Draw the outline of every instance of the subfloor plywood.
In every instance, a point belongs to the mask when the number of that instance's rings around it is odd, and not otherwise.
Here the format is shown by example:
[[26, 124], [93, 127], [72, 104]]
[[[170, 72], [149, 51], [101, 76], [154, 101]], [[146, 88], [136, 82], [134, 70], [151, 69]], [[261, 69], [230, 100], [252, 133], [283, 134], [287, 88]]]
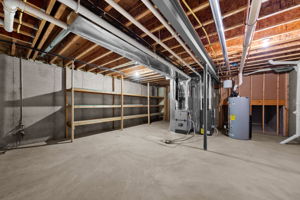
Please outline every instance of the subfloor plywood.
[[239, 199], [259, 200], [268, 199], [298, 199], [300, 195], [299, 185], [300, 181], [300, 161], [299, 157], [300, 145], [280, 145], [281, 137], [254, 134], [252, 141], [245, 141], [235, 140], [222, 135], [208, 137], [208, 151], [202, 151], [202, 136], [196, 136], [181, 145], [165, 145], [160, 141], [167, 138], [175, 138], [185, 136], [180, 134], [170, 134], [167, 130], [168, 124], [164, 122], [157, 122], [150, 125], [142, 125], [115, 131], [88, 136], [76, 139], [73, 144], [66, 141], [49, 143], [49, 145], [39, 145], [8, 151], [0, 156], [0, 200], [25, 199], [35, 200], [96, 199], [156, 199], [170, 199], [174, 200], [178, 199]]

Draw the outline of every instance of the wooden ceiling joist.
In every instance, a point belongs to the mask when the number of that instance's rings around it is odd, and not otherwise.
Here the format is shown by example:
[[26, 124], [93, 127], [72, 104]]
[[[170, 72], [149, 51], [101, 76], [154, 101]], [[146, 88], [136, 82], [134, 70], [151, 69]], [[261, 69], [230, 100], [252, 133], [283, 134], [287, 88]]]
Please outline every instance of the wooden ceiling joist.
[[[41, 20], [40, 25], [39, 23], [38, 29], [35, 36], [33, 41], [31, 45], [32, 48], [35, 47], [36, 44], [43, 29], [46, 23], [46, 21], [45, 20]], [[52, 10], [55, 4], [56, 0], [51, 0], [48, 5], [46, 12], [46, 14], [49, 14]], [[29, 58], [32, 52], [32, 49], [29, 49], [27, 53], [26, 58]], [[38, 49], [40, 49], [39, 47]]]
[[[50, 23], [39, 43], [37, 47], [37, 49], [41, 49], [48, 38], [53, 29], [54, 29], [55, 25], [51, 23]], [[60, 5], [54, 16], [54, 18], [59, 19], [60, 19], [60, 18], [63, 14], [66, 8], [67, 8], [64, 4], [60, 4]], [[35, 51], [32, 57], [33, 60], [35, 60], [39, 52], [37, 51]], [[31, 52], [27, 54], [29, 55], [30, 57]]]

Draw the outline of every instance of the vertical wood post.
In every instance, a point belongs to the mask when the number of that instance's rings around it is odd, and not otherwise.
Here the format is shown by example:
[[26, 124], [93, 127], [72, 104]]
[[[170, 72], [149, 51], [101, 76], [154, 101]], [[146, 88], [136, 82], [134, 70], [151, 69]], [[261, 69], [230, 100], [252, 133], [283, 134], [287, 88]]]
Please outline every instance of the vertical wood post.
[[279, 124], [280, 120], [279, 119], [279, 92], [280, 78], [278, 73], [277, 75], [277, 79], [276, 94], [276, 132], [278, 136], [279, 134], [279, 126], [280, 128]]
[[168, 107], [167, 103], [168, 99], [167, 101], [168, 92], [167, 85], [164, 89], [164, 115], [162, 116], [164, 116], [163, 120], [166, 121], [167, 121], [167, 116], [168, 112], [167, 109], [168, 111], [167, 105]]
[[74, 133], [75, 129], [74, 122], [74, 66], [75, 68], [74, 63], [74, 61], [72, 61], [71, 79], [71, 139], [72, 143], [74, 140]]
[[[115, 92], [115, 79], [116, 78], [112, 77], [112, 92]], [[115, 95], [112, 95], [112, 105], [115, 105]], [[113, 106], [112, 111], [112, 115], [114, 118], [115, 114], [115, 109]], [[111, 122], [113, 123], [112, 126], [113, 124], [113, 129], [115, 129], [115, 121]]]
[[148, 109], [148, 124], [150, 124], [150, 86], [148, 81], [147, 86], [147, 95]]
[[265, 72], [263, 75], [263, 95], [262, 110], [262, 124], [263, 134], [265, 131]]
[[69, 138], [68, 137], [69, 132], [68, 134], [69, 129], [68, 124], [69, 118], [68, 114], [69, 115], [68, 103], [68, 99], [67, 84], [67, 77], [68, 79], [67, 72], [67, 67], [65, 67], [64, 69], [65, 71], [64, 70], [65, 75], [64, 73], [65, 77], [65, 138]]
[[123, 130], [124, 124], [124, 118], [123, 120], [124, 116], [124, 105], [123, 107], [124, 103], [124, 94], [123, 89], [124, 91], [124, 87], [123, 74], [121, 77], [121, 130]]

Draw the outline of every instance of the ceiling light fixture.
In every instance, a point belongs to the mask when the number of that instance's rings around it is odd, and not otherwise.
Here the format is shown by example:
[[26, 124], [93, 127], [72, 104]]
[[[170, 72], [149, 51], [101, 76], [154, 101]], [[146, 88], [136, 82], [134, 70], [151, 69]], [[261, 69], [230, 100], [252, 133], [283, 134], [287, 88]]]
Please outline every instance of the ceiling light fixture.
[[134, 74], [135, 77], [139, 77], [140, 75], [138, 71], [137, 70]]
[[269, 46], [269, 40], [271, 39], [264, 39], [262, 42], [262, 46], [265, 48]]

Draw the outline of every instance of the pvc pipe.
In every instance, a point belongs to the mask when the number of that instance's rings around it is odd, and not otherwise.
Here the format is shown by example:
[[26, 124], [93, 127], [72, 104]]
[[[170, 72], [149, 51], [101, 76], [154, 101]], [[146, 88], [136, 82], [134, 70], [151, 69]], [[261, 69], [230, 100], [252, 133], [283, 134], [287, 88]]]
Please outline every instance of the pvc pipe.
[[209, 0], [215, 23], [215, 24], [220, 42], [222, 49], [222, 50], [226, 65], [229, 71], [230, 71], [230, 66], [229, 61], [227, 48], [226, 44], [225, 33], [223, 24], [221, 11], [220, 9], [219, 0]]
[[[202, 65], [193, 54], [187, 47], [184, 43], [178, 36], [168, 23], [162, 16], [154, 7], [149, 1], [150, 0], [142, 0], [142, 1], [145, 5], [157, 18], [166, 28], [171, 34], [180, 44], [186, 51], [194, 60], [203, 70], [203, 66]], [[191, 70], [199, 76], [200, 76], [200, 74], [192, 68], [190, 68]]]
[[1, 3], [3, 4], [4, 16], [4, 28], [7, 32], [11, 32], [13, 31], [13, 27], [14, 17], [16, 12], [19, 5], [19, 1], [17, 0], [5, 0]]
[[[240, 66], [239, 75], [238, 73], [239, 79], [239, 84], [238, 86], [241, 86], [243, 82], [243, 71], [246, 60], [254, 34], [257, 22], [258, 19], [261, 6], [262, 0], [253, 0], [250, 6], [250, 9], [249, 14], [247, 17], [245, 33], [243, 47], [243, 51]], [[237, 88], [237, 84], [235, 87], [235, 89]]]
[[150, 37], [164, 48], [175, 57], [182, 63], [194, 72], [196, 72], [193, 68], [180, 57], [174, 52], [158, 38], [145, 27], [132, 16], [125, 10], [112, 0], [105, 0], [106, 2], [107, 3], [115, 9], [130, 21], [134, 24], [145, 33]]
[[40, 18], [56, 25], [64, 29], [67, 29], [67, 24], [59, 20], [58, 20], [51, 16], [19, 0], [5, 0], [3, 1], [4, 15], [4, 27], [6, 31], [11, 32], [13, 31], [13, 27], [14, 19], [15, 14], [18, 8], [34, 15]]
[[60, 2], [64, 4], [74, 10], [78, 10], [78, 14], [79, 13], [90, 20], [113, 33], [115, 35], [121, 38], [125, 41], [126, 41], [130, 44], [138, 48], [154, 58], [168, 66], [171, 70], [176, 72], [188, 79], [190, 79], [190, 77], [186, 74], [177, 68], [172, 64], [153, 52], [144, 46], [115, 27], [97, 15], [93, 13], [86, 8], [82, 6], [77, 4], [77, 2], [70, 0], [57, 0]]

